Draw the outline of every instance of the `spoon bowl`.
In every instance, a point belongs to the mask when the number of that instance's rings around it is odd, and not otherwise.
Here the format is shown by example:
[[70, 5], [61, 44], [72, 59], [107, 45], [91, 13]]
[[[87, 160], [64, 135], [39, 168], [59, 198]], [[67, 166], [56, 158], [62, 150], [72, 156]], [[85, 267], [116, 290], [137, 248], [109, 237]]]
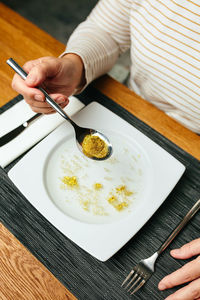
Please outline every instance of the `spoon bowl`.
[[[107, 159], [111, 156], [112, 152], [113, 151], [112, 146], [109, 140], [105, 135], [98, 131], [94, 129], [91, 129], [78, 126], [65, 112], [48, 94], [43, 88], [39, 87], [37, 87], [45, 96], [46, 102], [51, 105], [51, 107], [57, 111], [64, 119], [70, 122], [73, 127], [75, 131], [75, 135], [77, 144], [80, 151], [85, 155], [91, 159], [96, 160], [103, 160]], [[82, 145], [85, 137], [89, 135], [90, 136], [95, 136], [99, 138], [107, 147], [106, 155], [102, 157], [98, 157], [94, 155], [87, 155], [84, 153]], [[11, 58], [7, 60], [7, 64], [19, 75], [21, 76], [21, 78], [25, 80], [28, 74]]]
[[[108, 138], [102, 133], [96, 130], [87, 128], [79, 127], [76, 123], [76, 129], [74, 126], [76, 137], [76, 139], [77, 145], [80, 151], [85, 155], [90, 158], [94, 160], [104, 160], [109, 158], [112, 154], [113, 149], [111, 144]], [[87, 156], [83, 151], [83, 149], [82, 144], [85, 137], [89, 135], [99, 137], [107, 146], [107, 152], [105, 156], [101, 157], [91, 156]]]

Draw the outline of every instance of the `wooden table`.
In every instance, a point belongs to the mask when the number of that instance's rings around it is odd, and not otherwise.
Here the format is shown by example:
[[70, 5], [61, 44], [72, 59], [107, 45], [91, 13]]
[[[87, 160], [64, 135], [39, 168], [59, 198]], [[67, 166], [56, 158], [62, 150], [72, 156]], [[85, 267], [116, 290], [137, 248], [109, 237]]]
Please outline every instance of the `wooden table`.
[[[0, 224], [0, 268], [1, 272], [0, 289], [0, 299], [25, 299], [49, 299], [76, 299], [31, 253], [1, 224]], [[12, 56], [22, 66], [26, 61], [43, 56], [57, 56], [64, 51], [65, 46], [37, 27], [1, 3], [0, 4], [0, 96], [0, 106], [1, 106], [17, 95], [11, 88], [11, 82], [13, 75], [13, 71], [7, 66], [6, 60]], [[182, 126], [170, 118], [153, 106], [136, 95], [123, 85], [107, 76], [105, 76], [93, 82], [96, 88], [130, 112], [169, 139], [177, 145], [196, 158], [200, 160], [200, 137]]]

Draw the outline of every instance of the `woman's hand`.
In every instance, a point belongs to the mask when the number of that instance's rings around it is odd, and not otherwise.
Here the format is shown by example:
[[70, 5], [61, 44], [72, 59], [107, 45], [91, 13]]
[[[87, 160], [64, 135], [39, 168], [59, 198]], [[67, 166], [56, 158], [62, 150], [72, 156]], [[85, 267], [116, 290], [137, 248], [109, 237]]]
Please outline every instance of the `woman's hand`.
[[[182, 267], [176, 271], [165, 277], [161, 280], [158, 286], [159, 289], [162, 290], [174, 287], [175, 286], [183, 284], [188, 282], [188, 285], [180, 289], [165, 299], [166, 300], [200, 300], [200, 255], [192, 261], [186, 264]], [[186, 244], [179, 249], [171, 250], [171, 254], [174, 258], [181, 259], [187, 259], [200, 254], [200, 238], [192, 241]]]
[[25, 82], [19, 75], [15, 74], [12, 82], [12, 86], [14, 90], [23, 95], [24, 99], [31, 107], [34, 112], [38, 112], [47, 114], [55, 112], [54, 110], [49, 104], [45, 102], [45, 98], [43, 93], [39, 90], [34, 87], [39, 86], [44, 88], [55, 101], [63, 108], [68, 104], [68, 97], [71, 95], [85, 83], [84, 68], [83, 63], [81, 59], [78, 55], [74, 54], [67, 54], [61, 58], [49, 57], [44, 57], [34, 60], [27, 62], [23, 67], [28, 74]]

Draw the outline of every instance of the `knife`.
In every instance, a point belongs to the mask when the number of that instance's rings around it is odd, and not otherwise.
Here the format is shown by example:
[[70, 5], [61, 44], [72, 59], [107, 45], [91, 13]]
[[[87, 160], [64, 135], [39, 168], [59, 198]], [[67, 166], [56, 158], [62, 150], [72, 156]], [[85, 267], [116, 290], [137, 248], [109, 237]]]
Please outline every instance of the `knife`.
[[1, 137], [0, 138], [0, 147], [3, 146], [12, 140], [16, 137], [28, 127], [32, 121], [33, 121], [42, 115], [42, 114], [39, 113], [35, 115], [26, 121], [22, 124], [6, 134]]

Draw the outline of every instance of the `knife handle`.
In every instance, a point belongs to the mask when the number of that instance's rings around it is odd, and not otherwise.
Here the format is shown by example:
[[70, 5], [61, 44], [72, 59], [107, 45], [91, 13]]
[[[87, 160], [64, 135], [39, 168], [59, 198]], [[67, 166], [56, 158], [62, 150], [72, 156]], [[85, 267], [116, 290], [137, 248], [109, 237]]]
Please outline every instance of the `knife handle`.
[[23, 123], [24, 128], [25, 127], [28, 127], [31, 122], [36, 119], [41, 115], [43, 114], [40, 113], [35, 114], [33, 117], [32, 117]]
[[37, 118], [42, 114], [39, 113], [37, 114], [36, 114], [32, 117], [26, 121], [22, 124], [17, 127], [6, 134], [0, 137], [0, 147], [4, 146], [6, 144], [15, 138], [27, 128], [31, 122]]

